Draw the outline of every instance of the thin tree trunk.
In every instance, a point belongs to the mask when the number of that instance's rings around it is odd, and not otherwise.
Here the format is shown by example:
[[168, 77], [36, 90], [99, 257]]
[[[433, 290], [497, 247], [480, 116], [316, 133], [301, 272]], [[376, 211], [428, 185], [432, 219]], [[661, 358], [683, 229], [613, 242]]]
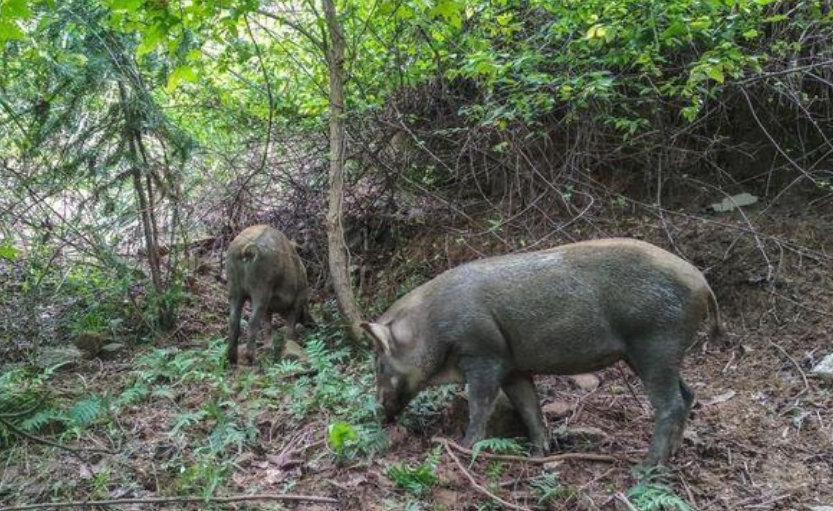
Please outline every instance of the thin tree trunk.
[[136, 117], [129, 102], [128, 94], [123, 84], [119, 83], [120, 96], [122, 111], [125, 118], [125, 134], [131, 167], [131, 174], [139, 208], [139, 214], [142, 225], [146, 246], [152, 284], [156, 293], [160, 294], [164, 291], [161, 273], [159, 252], [154, 233], [153, 219], [151, 215], [148, 201], [143, 184], [142, 179], [140, 152]]
[[361, 315], [357, 307], [350, 280], [348, 257], [344, 241], [342, 218], [344, 179], [344, 128], [343, 124], [344, 104], [344, 60], [345, 44], [342, 30], [336, 15], [334, 0], [322, 0], [329, 33], [329, 45], [327, 49], [327, 59], [329, 70], [330, 100], [330, 162], [329, 177], [330, 183], [327, 219], [327, 226], [329, 257], [329, 268], [340, 312], [348, 324], [348, 331], [354, 341], [359, 342], [362, 338]]

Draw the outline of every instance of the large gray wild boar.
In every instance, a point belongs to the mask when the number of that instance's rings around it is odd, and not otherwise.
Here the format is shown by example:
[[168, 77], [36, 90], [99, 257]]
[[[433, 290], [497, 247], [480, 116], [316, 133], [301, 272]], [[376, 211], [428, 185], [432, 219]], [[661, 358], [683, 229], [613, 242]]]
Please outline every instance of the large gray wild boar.
[[[248, 326], [246, 357], [253, 364], [256, 339], [261, 329], [265, 330], [267, 339], [272, 339], [271, 322], [273, 313], [279, 313], [285, 320], [287, 338], [297, 342], [297, 322], [309, 327], [315, 326], [308, 307], [309, 289], [305, 269], [291, 241], [281, 232], [267, 225], [255, 225], [242, 231], [230, 244], [227, 253], [228, 294], [230, 307], [229, 324], [230, 331], [227, 356], [230, 363], [236, 364], [238, 356], [237, 346], [241, 328], [241, 319], [244, 302], [248, 299], [252, 301], [252, 312]], [[272, 338], [273, 354], [276, 360], [281, 357], [282, 344]]]
[[428, 385], [452, 382], [469, 384], [469, 422], [463, 444], [469, 446], [481, 439], [499, 389], [503, 389], [527, 425], [534, 454], [540, 455], [549, 449], [548, 437], [532, 376], [538, 374], [569, 375], [599, 370], [623, 359], [640, 378], [655, 410], [654, 433], [645, 464], [664, 464], [680, 444], [694, 395], [679, 374], [680, 362], [706, 316], [711, 318], [711, 335], [719, 334], [720, 320], [716, 299], [704, 276], [688, 262], [649, 243], [627, 239], [605, 239], [570, 244], [548, 250], [482, 259], [448, 270], [395, 302], [376, 322], [362, 324], [372, 339], [376, 353], [377, 397], [386, 419], [392, 422], [415, 395]]

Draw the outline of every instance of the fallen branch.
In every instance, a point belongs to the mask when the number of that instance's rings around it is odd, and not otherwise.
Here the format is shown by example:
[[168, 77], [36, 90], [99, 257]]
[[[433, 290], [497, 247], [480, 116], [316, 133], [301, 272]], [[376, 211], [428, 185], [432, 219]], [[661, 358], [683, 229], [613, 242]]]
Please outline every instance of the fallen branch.
[[[604, 462], [612, 462], [623, 461], [634, 463], [636, 462], [630, 459], [608, 455], [589, 453], [566, 453], [543, 457], [531, 457], [484, 453], [478, 453], [476, 457], [502, 461], [523, 462], [537, 464], [544, 464], [558, 461], [571, 460], [599, 461]], [[470, 450], [448, 439], [435, 437], [432, 442], [447, 446], [461, 453], [465, 454], [474, 458], [474, 453]]]
[[228, 503], [250, 501], [286, 501], [328, 503], [335, 504], [339, 502], [336, 498], [290, 494], [254, 494], [252, 495], [236, 495], [225, 497], [166, 497], [132, 498], [92, 501], [81, 501], [32, 504], [0, 508], [0, 511], [19, 511], [35, 509], [80, 507], [139, 504], [195, 503]]
[[629, 511], [637, 511], [637, 509], [628, 499], [623, 493], [619, 492], [614, 495], [616, 500], [623, 504], [625, 508]]
[[30, 441], [37, 443], [54, 447], [71, 452], [76, 454], [84, 452], [93, 452], [109, 454], [117, 454], [114, 452], [106, 449], [79, 447], [72, 447], [56, 442], [40, 437], [34, 435], [22, 430], [7, 420], [3, 417], [0, 417], [0, 424], [1, 424], [15, 434]]
[[439, 441], [444, 447], [447, 453], [461, 472], [472, 485], [475, 490], [506, 507], [512, 509], [519, 511], [531, 511], [530, 508], [525, 507], [515, 504], [509, 502], [492, 493], [486, 488], [478, 483], [467, 469], [466, 469], [452, 450], [451, 445], [457, 445], [444, 439], [436, 439], [435, 437], [434, 441]]

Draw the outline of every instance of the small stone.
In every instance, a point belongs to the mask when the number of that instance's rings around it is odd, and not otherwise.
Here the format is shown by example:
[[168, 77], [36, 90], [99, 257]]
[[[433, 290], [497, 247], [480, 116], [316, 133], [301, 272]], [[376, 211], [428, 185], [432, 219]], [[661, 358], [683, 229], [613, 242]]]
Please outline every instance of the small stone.
[[811, 511], [833, 511], [833, 506], [821, 505], [823, 506], [810, 506], [809, 509]]
[[758, 202], [758, 197], [745, 192], [740, 194], [725, 198], [719, 203], [712, 204], [711, 207], [715, 212], [728, 212], [741, 207], [752, 205]]
[[574, 384], [587, 392], [592, 392], [598, 388], [600, 381], [598, 377], [593, 374], [581, 374], [577, 375], [570, 376], [570, 378]]
[[543, 413], [548, 416], [553, 416], [557, 418], [562, 418], [567, 416], [575, 410], [575, 406], [572, 402], [559, 400], [547, 404], [542, 407]]
[[824, 380], [829, 382], [833, 381], [833, 353], [828, 355], [819, 363], [811, 370], [812, 374], [816, 375]]
[[115, 358], [119, 351], [121, 351], [124, 347], [123, 343], [110, 343], [103, 346], [97, 355], [100, 359], [110, 359]]
[[303, 349], [300, 345], [295, 342], [291, 340], [287, 340], [284, 347], [283, 354], [283, 358], [287, 360], [295, 360], [301, 362], [306, 362], [308, 359]]
[[50, 347], [42, 348], [37, 358], [36, 363], [39, 367], [44, 368], [54, 367], [59, 365], [63, 366], [75, 364], [84, 357], [83, 353], [77, 348], [73, 346], [67, 346], [65, 347]]

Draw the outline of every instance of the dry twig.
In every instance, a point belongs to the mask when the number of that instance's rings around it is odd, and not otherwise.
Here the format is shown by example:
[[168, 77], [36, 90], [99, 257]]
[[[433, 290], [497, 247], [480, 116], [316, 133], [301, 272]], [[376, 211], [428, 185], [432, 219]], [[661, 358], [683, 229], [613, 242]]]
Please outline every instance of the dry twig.
[[98, 448], [72, 447], [37, 436], [33, 435], [22, 430], [2, 417], [0, 417], [0, 423], [5, 427], [17, 435], [33, 442], [58, 448], [77, 454], [84, 452], [93, 452], [109, 454], [116, 454], [115, 452], [105, 449]]
[[40, 503], [0, 508], [0, 511], [19, 511], [35, 509], [51, 509], [77, 507], [104, 506], [119, 505], [142, 504], [196, 503], [227, 503], [264, 500], [327, 503], [335, 504], [339, 502], [336, 498], [290, 494], [254, 494], [252, 495], [236, 495], [224, 497], [213, 497], [209, 498], [197, 497], [163, 497], [133, 498], [91, 501], [81, 501], [50, 503]]
[[451, 446], [453, 443], [444, 439], [433, 439], [443, 445], [446, 451], [460, 471], [472, 485], [473, 488], [482, 494], [510, 509], [521, 511], [531, 511], [530, 508], [511, 503], [494, 494], [476, 481], [470, 472], [466, 469], [452, 450]]
[[[487, 459], [538, 464], [544, 464], [557, 461], [572, 460], [578, 460], [608, 462], [626, 461], [634, 464], [634, 460], [608, 455], [590, 453], [566, 453], [543, 457], [531, 457], [484, 453], [478, 453], [476, 457], [481, 457]], [[448, 439], [437, 437], [433, 437], [432, 442], [447, 446], [461, 453], [474, 457], [474, 455], [472, 451]]]
[[794, 366], [799, 372], [803, 381], [804, 385], [804, 389], [795, 396], [796, 398], [802, 395], [806, 392], [809, 391], [810, 387], [807, 377], [805, 373], [796, 360], [790, 355], [779, 345], [771, 341], [768, 341], [771, 345], [779, 350]]

